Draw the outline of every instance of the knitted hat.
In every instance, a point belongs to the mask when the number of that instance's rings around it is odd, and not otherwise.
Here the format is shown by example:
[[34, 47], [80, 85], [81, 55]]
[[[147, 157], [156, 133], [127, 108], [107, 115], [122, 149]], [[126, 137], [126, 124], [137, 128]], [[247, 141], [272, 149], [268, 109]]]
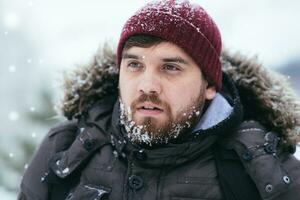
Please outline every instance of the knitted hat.
[[221, 89], [222, 75], [220, 57], [222, 43], [220, 33], [216, 24], [203, 8], [198, 5], [192, 4], [188, 1], [176, 0], [163, 0], [150, 3], [135, 13], [124, 25], [120, 38], [117, 51], [117, 61], [119, 66], [122, 58], [122, 51], [125, 43], [128, 38], [134, 35], [143, 34], [156, 36], [173, 43], [180, 47], [193, 58], [205, 76], [208, 82], [216, 86], [217, 90]]

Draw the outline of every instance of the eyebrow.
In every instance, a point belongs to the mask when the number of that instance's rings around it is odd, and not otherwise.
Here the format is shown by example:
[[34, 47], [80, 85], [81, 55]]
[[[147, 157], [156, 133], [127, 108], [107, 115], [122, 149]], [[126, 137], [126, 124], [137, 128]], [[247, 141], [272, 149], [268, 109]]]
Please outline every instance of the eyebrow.
[[[180, 63], [188, 65], [189, 63], [185, 60], [179, 56], [174, 57], [162, 58], [160, 59], [164, 62], [169, 62]], [[138, 60], [142, 58], [137, 55], [125, 53], [122, 55], [122, 59], [136, 59]]]
[[163, 58], [162, 61], [165, 62], [169, 62], [180, 63], [188, 65], [189, 63], [185, 60], [179, 56], [175, 56], [177, 57]]
[[140, 57], [136, 55], [125, 53], [122, 55], [122, 59], [140, 59]]

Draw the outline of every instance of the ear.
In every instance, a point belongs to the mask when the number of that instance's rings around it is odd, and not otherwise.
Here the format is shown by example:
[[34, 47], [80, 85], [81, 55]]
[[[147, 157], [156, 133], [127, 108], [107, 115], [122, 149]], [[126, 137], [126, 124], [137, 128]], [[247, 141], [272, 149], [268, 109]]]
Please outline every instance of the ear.
[[215, 97], [216, 93], [216, 87], [212, 85], [208, 85], [205, 91], [205, 94], [206, 100], [211, 100]]

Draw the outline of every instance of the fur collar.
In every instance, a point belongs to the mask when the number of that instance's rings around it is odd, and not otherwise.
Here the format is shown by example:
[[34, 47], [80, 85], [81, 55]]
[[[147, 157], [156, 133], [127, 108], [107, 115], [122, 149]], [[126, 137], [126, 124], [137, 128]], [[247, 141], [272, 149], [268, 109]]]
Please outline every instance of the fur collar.
[[[227, 52], [223, 52], [222, 57], [222, 65], [223, 71], [229, 75], [233, 80], [239, 92], [242, 104], [243, 104], [246, 117], [257, 120], [271, 130], [278, 132], [284, 143], [293, 144], [300, 142], [300, 102], [296, 95], [289, 85], [287, 78], [263, 67], [259, 64], [255, 58], [249, 59], [240, 55], [231, 55]], [[85, 66], [81, 66], [72, 73], [65, 77], [64, 90], [64, 98], [61, 105], [62, 114], [69, 119], [75, 118], [79, 115], [95, 102], [104, 97], [114, 95], [118, 92], [118, 69], [116, 66], [116, 58], [115, 51], [106, 44], [94, 57], [91, 63]]]

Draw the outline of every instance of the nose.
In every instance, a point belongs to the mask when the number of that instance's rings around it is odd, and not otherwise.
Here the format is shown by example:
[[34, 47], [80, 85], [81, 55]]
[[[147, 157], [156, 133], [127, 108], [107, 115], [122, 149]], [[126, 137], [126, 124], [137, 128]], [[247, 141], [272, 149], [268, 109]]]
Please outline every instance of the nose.
[[148, 71], [146, 70], [141, 77], [139, 81], [139, 86], [138, 88], [139, 92], [144, 93], [151, 94], [155, 94], [159, 95], [161, 93], [162, 89], [162, 85], [161, 80], [159, 76], [159, 75], [154, 72], [151, 72], [149, 69]]

